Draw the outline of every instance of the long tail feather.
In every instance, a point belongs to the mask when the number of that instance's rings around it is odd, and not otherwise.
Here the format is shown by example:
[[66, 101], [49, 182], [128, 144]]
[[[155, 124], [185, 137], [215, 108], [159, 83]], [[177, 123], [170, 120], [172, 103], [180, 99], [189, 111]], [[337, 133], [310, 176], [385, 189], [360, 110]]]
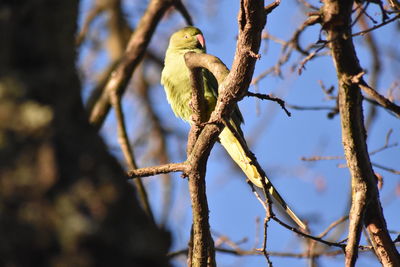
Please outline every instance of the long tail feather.
[[[231, 157], [243, 171], [251, 182], [258, 187], [262, 188], [261, 176], [258, 171], [256, 167], [251, 163], [251, 159], [247, 157], [245, 152], [240, 142], [239, 141], [228, 127], [225, 127], [223, 131], [220, 133], [219, 138], [222, 145], [226, 150]], [[267, 177], [264, 177], [268, 189], [270, 194], [273, 198], [284, 210], [297, 225], [305, 230], [306, 226], [290, 208], [286, 203], [272, 184]]]

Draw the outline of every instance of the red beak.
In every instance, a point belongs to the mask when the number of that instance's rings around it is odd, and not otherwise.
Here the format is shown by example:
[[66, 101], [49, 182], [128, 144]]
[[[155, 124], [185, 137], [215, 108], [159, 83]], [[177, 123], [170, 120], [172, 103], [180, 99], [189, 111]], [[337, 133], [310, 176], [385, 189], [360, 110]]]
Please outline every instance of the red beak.
[[201, 45], [203, 49], [207, 48], [205, 46], [205, 40], [202, 34], [197, 34], [196, 37], [199, 42]]

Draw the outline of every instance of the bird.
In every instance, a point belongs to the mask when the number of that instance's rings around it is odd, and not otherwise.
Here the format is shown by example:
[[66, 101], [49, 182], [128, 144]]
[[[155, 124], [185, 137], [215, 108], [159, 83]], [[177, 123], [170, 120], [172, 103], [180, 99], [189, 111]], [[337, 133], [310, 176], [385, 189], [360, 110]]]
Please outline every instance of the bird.
[[[175, 115], [188, 123], [192, 123], [192, 117], [193, 109], [191, 106], [192, 90], [190, 78], [190, 72], [185, 63], [184, 55], [189, 52], [202, 53], [206, 53], [206, 46], [203, 34], [197, 27], [191, 26], [187, 26], [173, 33], [170, 38], [168, 47], [166, 51], [163, 69], [161, 75], [161, 83], [164, 87], [167, 99]], [[264, 178], [269, 192], [273, 199], [300, 228], [306, 229], [306, 225], [293, 211], [284, 200], [272, 184], [268, 177], [262, 177], [253, 162], [247, 155], [243, 146], [246, 145], [240, 125], [244, 122], [241, 112], [236, 104], [233, 111], [227, 123], [232, 127], [224, 127], [219, 136], [219, 141], [231, 157], [242, 170], [249, 180], [257, 187], [263, 188], [261, 179]], [[205, 118], [209, 118], [216, 105], [218, 93], [218, 83], [216, 79], [209, 70], [202, 68], [201, 73], [203, 80], [205, 107]], [[238, 140], [237, 136], [242, 137], [242, 142]]]

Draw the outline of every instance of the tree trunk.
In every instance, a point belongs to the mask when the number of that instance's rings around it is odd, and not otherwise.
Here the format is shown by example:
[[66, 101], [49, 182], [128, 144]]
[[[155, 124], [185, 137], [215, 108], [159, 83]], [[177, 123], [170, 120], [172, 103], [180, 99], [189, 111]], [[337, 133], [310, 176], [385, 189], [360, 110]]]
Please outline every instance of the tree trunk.
[[114, 158], [109, 155], [101, 139], [87, 121], [80, 95], [80, 83], [75, 67], [76, 55], [74, 46], [78, 6], [78, 1], [48, 0], [29, 1], [4, 1], [0, 5], [0, 30], [2, 38], [0, 47], [0, 266], [169, 266], [165, 256], [169, 243], [169, 236], [150, 223], [138, 204], [133, 187], [126, 183], [125, 174]]

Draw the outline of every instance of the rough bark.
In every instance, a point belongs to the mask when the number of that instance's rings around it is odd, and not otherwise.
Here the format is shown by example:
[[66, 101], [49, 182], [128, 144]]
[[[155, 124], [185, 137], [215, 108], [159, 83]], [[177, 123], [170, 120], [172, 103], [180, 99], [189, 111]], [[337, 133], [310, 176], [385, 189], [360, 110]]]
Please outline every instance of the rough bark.
[[114, 158], [109, 155], [101, 139], [87, 121], [80, 97], [80, 83], [74, 67], [76, 56], [74, 48], [78, 1], [37, 0], [33, 1], [3, 1], [0, 5], [0, 30], [5, 37], [0, 44], [0, 235], [0, 266], [169, 266], [165, 256], [168, 246], [168, 236], [150, 223], [136, 200], [133, 188], [126, 183], [126, 177]]
[[339, 88], [339, 106], [341, 118], [342, 138], [346, 159], [352, 178], [351, 182], [352, 188], [352, 201], [351, 205], [348, 242], [346, 248], [346, 266], [354, 266], [358, 255], [358, 247], [363, 224], [366, 226], [374, 247], [375, 254], [384, 266], [400, 266], [399, 255], [391, 239], [387, 229], [380, 202], [376, 179], [371, 164], [367, 148], [362, 106], [362, 97], [359, 82], [354, 82], [354, 78], [362, 71], [353, 44], [351, 34], [351, 16], [353, 1], [325, 0], [322, 10], [323, 26], [328, 34], [328, 39], [337, 72]]
[[[189, 178], [189, 186], [192, 200], [193, 210], [193, 247], [190, 252], [191, 258], [189, 262], [191, 266], [214, 266], [214, 249], [209, 232], [208, 211], [204, 181], [207, 161], [210, 152], [217, 139], [219, 134], [223, 128], [223, 119], [229, 116], [235, 103], [245, 95], [249, 86], [254, 70], [255, 64], [261, 41], [261, 32], [264, 27], [266, 20], [266, 15], [264, 11], [263, 1], [249, 0], [242, 0], [238, 18], [239, 26], [239, 33], [236, 52], [232, 70], [228, 75], [224, 81], [220, 80], [222, 74], [226, 74], [226, 70], [215, 68], [208, 69], [218, 78], [219, 88], [219, 95], [217, 105], [214, 112], [211, 114], [210, 123], [204, 126], [190, 150], [187, 161], [186, 161], [190, 169], [188, 172]], [[196, 65], [194, 60], [190, 60], [189, 56], [194, 56], [189, 54], [185, 59], [193, 64], [192, 68], [205, 67], [212, 64], [213, 59], [202, 54], [202, 59]]]

